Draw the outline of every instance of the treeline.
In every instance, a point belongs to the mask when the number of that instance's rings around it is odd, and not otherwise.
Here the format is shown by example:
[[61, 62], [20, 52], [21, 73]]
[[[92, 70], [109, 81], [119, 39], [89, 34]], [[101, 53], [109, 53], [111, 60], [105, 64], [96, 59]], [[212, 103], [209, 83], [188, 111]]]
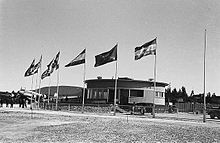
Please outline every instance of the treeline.
[[[190, 94], [187, 94], [186, 89], [183, 85], [181, 88], [177, 90], [176, 88], [173, 89], [169, 88], [165, 89], [165, 101], [166, 103], [171, 102], [174, 104], [179, 102], [183, 102], [185, 103], [190, 102], [194, 102], [203, 103], [204, 101], [204, 94], [194, 94], [194, 93], [193, 89]], [[220, 97], [216, 96], [216, 94], [214, 93], [211, 94], [209, 91], [206, 95], [206, 103], [215, 104], [213, 103], [217, 104], [220, 104]]]

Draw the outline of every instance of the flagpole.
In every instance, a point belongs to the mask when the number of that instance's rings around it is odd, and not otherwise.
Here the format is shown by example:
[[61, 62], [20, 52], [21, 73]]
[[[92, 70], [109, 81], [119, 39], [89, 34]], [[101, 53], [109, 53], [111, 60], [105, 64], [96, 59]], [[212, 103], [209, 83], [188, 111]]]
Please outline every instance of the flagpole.
[[[84, 109], [85, 99], [85, 85], [86, 71], [86, 61], [84, 64], [84, 68], [83, 81], [83, 93], [82, 97], [83, 95], [82, 100], [82, 113], [84, 113]], [[85, 52], [85, 56], [86, 58], [86, 54]]]
[[[154, 65], [154, 89], [153, 100], [153, 104], [152, 113], [154, 119], [155, 117], [155, 104], [156, 90], [156, 55], [157, 55], [155, 52]], [[157, 41], [157, 38], [156, 39]]]
[[56, 104], [56, 110], [58, 110], [58, 104], [59, 90], [59, 74], [60, 68], [58, 68], [57, 75], [57, 91]]
[[206, 96], [205, 98], [206, 90], [206, 50], [207, 42], [206, 44], [207, 40], [206, 33], [206, 29], [205, 29], [204, 44], [204, 70], [203, 68], [204, 72], [203, 70], [204, 74], [204, 78], [203, 76], [204, 80], [204, 100], [203, 115], [203, 122], [206, 122]]
[[[38, 92], [40, 95], [41, 91], [41, 81], [42, 67], [42, 62], [41, 60], [40, 69], [40, 75], [39, 79], [40, 77], [39, 82], [39, 88]], [[40, 99], [41, 97], [39, 95], [38, 102], [38, 108], [40, 108]]]
[[115, 70], [116, 68], [115, 75], [115, 87], [114, 100], [114, 117], [116, 114], [116, 104], [117, 90], [117, 67], [118, 69], [117, 64], [117, 59], [116, 62], [115, 67], [116, 65]]
[[[31, 86], [31, 90], [33, 90], [33, 81], [34, 75], [32, 75], [32, 81]], [[32, 94], [31, 96], [31, 106], [30, 107], [32, 111]]]
[[50, 93], [50, 89], [51, 77], [49, 75], [49, 80], [48, 93], [48, 108], [49, 106], [49, 99]]
[[[33, 91], [37, 92], [37, 81], [38, 77], [38, 73], [37, 71], [36, 81], [35, 90]], [[36, 97], [34, 99], [36, 104]], [[36, 95], [35, 94], [35, 96], [36, 96]]]

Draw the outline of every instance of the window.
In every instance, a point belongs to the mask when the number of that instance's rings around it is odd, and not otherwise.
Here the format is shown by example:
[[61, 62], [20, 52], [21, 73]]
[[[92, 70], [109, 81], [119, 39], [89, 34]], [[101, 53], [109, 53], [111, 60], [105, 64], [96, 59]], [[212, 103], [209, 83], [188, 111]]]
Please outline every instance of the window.
[[108, 97], [108, 90], [106, 89], [91, 89], [89, 90], [89, 94], [88, 98], [91, 99], [107, 99]]
[[130, 96], [133, 97], [143, 97], [144, 95], [144, 91], [142, 90], [131, 90], [130, 92]]
[[164, 93], [162, 92], [156, 92], [156, 97], [164, 97]]

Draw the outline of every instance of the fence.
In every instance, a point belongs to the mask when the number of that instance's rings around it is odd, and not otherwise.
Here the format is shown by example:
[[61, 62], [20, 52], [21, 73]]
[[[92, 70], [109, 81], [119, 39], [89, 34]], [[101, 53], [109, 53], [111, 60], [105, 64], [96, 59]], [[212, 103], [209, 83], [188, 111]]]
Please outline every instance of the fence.
[[[112, 113], [114, 110], [114, 108], [112, 104], [85, 104], [84, 107], [84, 112], [99, 113]], [[117, 112], [124, 113], [132, 113], [133, 111], [141, 113], [143, 113], [143, 108], [145, 113], [151, 113], [152, 111], [152, 106], [142, 106], [124, 105], [117, 105], [116, 110]], [[203, 109], [203, 104], [201, 103], [176, 103], [175, 105], [178, 110], [178, 112], [187, 112], [202, 113]], [[58, 110], [67, 111], [71, 111], [82, 112], [82, 104], [76, 103], [59, 103], [58, 106]], [[40, 108], [43, 109], [52, 110], [56, 110], [56, 103], [51, 102], [51, 103], [48, 104], [47, 102], [43, 103], [40, 103]], [[155, 113], [162, 113], [169, 112], [169, 107], [167, 106], [156, 106], [155, 109]], [[217, 106], [219, 107], [220, 105], [206, 104], [207, 109], [211, 108], [213, 106]]]
[[[112, 109], [110, 108], [113, 108], [109, 105], [107, 104], [85, 104], [84, 107], [84, 112], [99, 113], [110, 113]], [[82, 110], [82, 104], [72, 103], [59, 103], [58, 106], [58, 110], [70, 111], [74, 111], [81, 112]], [[41, 103], [40, 106], [41, 109], [54, 110], [56, 110], [56, 103]]]
[[[178, 108], [179, 112], [191, 112], [202, 113], [203, 111], [204, 106], [203, 105], [202, 103], [177, 103], [174, 105]], [[214, 106], [219, 107], [220, 105], [218, 104], [206, 104], [206, 108], [208, 109], [214, 107]]]
[[[116, 108], [116, 112], [123, 113], [125, 113], [129, 114], [133, 112], [140, 113], [151, 113], [152, 111], [152, 106], [142, 106], [124, 105], [117, 105]], [[114, 106], [111, 104], [85, 104], [84, 107], [84, 112], [97, 113], [113, 113], [114, 111]], [[82, 112], [82, 104], [76, 103], [58, 103], [58, 110], [67, 111], [71, 111]], [[49, 104], [46, 102], [42, 103], [40, 103], [40, 108], [43, 109], [52, 110], [56, 110], [56, 103], [52, 102], [49, 103]], [[168, 111], [168, 107], [164, 106], [156, 106], [155, 111], [157, 113], [162, 113]]]

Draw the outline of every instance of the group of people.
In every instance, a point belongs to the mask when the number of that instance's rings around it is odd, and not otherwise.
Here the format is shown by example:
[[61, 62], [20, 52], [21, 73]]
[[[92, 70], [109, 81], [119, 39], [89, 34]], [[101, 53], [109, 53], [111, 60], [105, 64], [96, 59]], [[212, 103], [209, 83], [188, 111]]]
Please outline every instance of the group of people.
[[13, 91], [11, 92], [13, 93], [8, 93], [3, 96], [0, 96], [0, 107], [3, 107], [3, 103], [4, 105], [5, 103], [6, 107], [9, 107], [10, 104], [10, 108], [13, 108], [14, 103], [15, 104], [19, 104], [19, 107], [26, 108], [27, 108], [28, 100], [28, 98], [18, 91], [17, 93]]

